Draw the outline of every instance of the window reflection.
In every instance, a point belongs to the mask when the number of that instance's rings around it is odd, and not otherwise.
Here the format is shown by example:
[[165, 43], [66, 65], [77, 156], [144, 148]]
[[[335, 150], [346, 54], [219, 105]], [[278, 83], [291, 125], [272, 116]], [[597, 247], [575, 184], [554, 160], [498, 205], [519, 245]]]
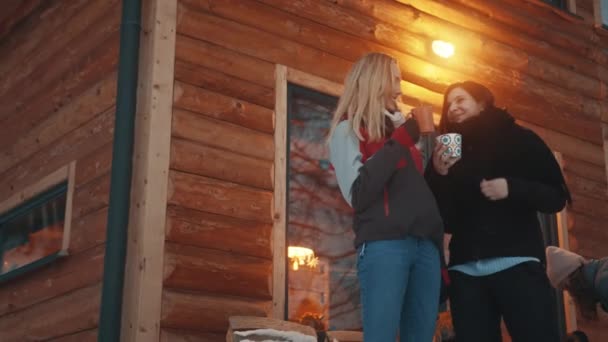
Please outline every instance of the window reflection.
[[65, 186], [53, 190], [50, 195], [45, 193], [41, 198], [35, 199], [2, 216], [0, 220], [0, 275], [9, 272], [60, 251], [62, 244], [66, 198]]
[[337, 99], [306, 88], [290, 85], [288, 99], [289, 114], [288, 209], [287, 246], [309, 248], [314, 254], [314, 262], [304, 262], [294, 265], [294, 258], [288, 258], [287, 272], [288, 290], [288, 319], [313, 325], [319, 330], [361, 330], [358, 286], [356, 276], [356, 259], [353, 245], [354, 235], [352, 231], [352, 210], [343, 199], [328, 160], [328, 151], [325, 141], [329, 128], [333, 110], [337, 104]]

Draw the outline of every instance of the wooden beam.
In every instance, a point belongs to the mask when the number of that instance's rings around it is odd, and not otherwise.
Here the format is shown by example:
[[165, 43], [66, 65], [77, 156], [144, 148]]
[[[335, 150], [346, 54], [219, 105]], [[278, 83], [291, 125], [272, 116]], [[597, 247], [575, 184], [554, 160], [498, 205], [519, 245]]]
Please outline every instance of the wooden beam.
[[[209, 68], [243, 80], [248, 81], [269, 88], [274, 88], [274, 79], [273, 77], [274, 65], [267, 61], [236, 52], [231, 50], [204, 40], [195, 39], [178, 33], [176, 45], [176, 59]], [[205, 55], [205, 59], [200, 57]]]
[[239, 315], [264, 317], [270, 313], [271, 307], [270, 301], [258, 300], [254, 300], [231, 296], [225, 296], [198, 294], [181, 292], [166, 290], [163, 294], [163, 307], [161, 327], [168, 328], [189, 330], [195, 332], [209, 332], [225, 334], [228, 328], [228, 321], [229, 317]]
[[252, 157], [268, 160], [273, 160], [274, 156], [274, 149], [272, 135], [264, 133], [226, 122], [212, 119], [202, 115], [178, 109], [174, 109], [172, 124], [173, 136], [194, 141], [205, 145], [230, 151]]
[[121, 334], [121, 341], [158, 341], [160, 337], [160, 326], [165, 232], [171, 133], [175, 54], [176, 17], [177, 0], [153, 0], [144, 2], [142, 9], [142, 24], [136, 118], [132, 184], [129, 220], [127, 253], [123, 299]]
[[175, 72], [175, 76], [176, 80], [209, 90], [216, 93], [220, 93], [233, 98], [243, 100], [270, 109], [274, 108], [274, 89], [270, 87], [265, 87], [255, 83], [238, 78], [224, 72], [224, 70], [216, 70], [176, 59]]
[[572, 196], [572, 200], [571, 211], [579, 213], [598, 219], [608, 221], [608, 212], [605, 208], [608, 207], [608, 199], [600, 200], [593, 198], [589, 197], [584, 194], [580, 194], [574, 193]]
[[604, 157], [601, 150], [601, 146], [566, 135], [531, 123], [518, 120], [519, 124], [532, 130], [538, 134], [547, 144], [552, 150], [557, 151], [566, 155], [577, 156], [581, 159], [597, 165], [605, 165]]
[[67, 184], [68, 186], [66, 196], [66, 204], [64, 214], [64, 225], [62, 241], [61, 254], [63, 255], [67, 255], [69, 246], [71, 239], [71, 234], [73, 207], [74, 193], [76, 185], [75, 183], [76, 165], [76, 161], [72, 161], [68, 166]]
[[564, 169], [566, 173], [572, 174], [585, 179], [600, 183], [605, 185], [607, 183], [606, 174], [606, 170], [603, 164], [599, 165], [592, 164], [578, 158], [581, 158], [577, 156], [572, 156], [564, 155]]
[[174, 171], [170, 171], [170, 186], [169, 203], [189, 208], [227, 216], [266, 223], [272, 223], [272, 196], [271, 192], [205, 177]]
[[[234, 254], [234, 253], [172, 243], [167, 243], [165, 253], [163, 285], [165, 289], [169, 288], [174, 289], [244, 297], [270, 300], [272, 296], [272, 260]], [[224, 236], [224, 240], [243, 238], [227, 232], [228, 234]]]
[[287, 259], [286, 232], [287, 228], [286, 224], [287, 206], [286, 200], [287, 188], [287, 127], [288, 123], [287, 100], [287, 68], [283, 65], [277, 65], [275, 71], [275, 122], [274, 145], [274, 176], [273, 221], [273, 288], [272, 317], [279, 319], [284, 319], [286, 314], [285, 309], [287, 276], [286, 271]]
[[342, 94], [343, 90], [343, 85], [327, 80], [323, 78], [306, 73], [292, 68], [288, 68], [286, 77], [288, 82], [300, 85], [305, 87], [312, 88], [320, 92], [334, 96], [338, 97]]
[[225, 251], [240, 255], [252, 256], [265, 259], [272, 260], [272, 224], [241, 219], [178, 206], [170, 205], [168, 211], [166, 240], [184, 245], [188, 245]]
[[174, 107], [202, 114], [216, 119], [233, 123], [245, 127], [267, 133], [273, 133], [273, 111], [269, 109], [250, 103], [184, 83], [176, 81], [174, 91]]
[[603, 154], [605, 163], [604, 165], [606, 169], [606, 174], [607, 180], [608, 182], [608, 122], [602, 122], [601, 124], [602, 128], [603, 140]]
[[597, 182], [592, 180], [586, 179], [566, 171], [565, 174], [567, 181], [568, 186], [571, 192], [582, 194], [586, 196], [602, 200], [608, 199], [608, 192], [607, 186], [605, 182]]
[[593, 2], [594, 23], [596, 27], [600, 27], [603, 25], [602, 14], [601, 12], [602, 8], [601, 0], [592, 0]]
[[199, 144], [174, 137], [172, 140], [171, 151], [171, 169], [228, 181], [244, 185], [270, 190], [273, 188], [273, 162], [271, 161], [254, 158], [244, 155]]

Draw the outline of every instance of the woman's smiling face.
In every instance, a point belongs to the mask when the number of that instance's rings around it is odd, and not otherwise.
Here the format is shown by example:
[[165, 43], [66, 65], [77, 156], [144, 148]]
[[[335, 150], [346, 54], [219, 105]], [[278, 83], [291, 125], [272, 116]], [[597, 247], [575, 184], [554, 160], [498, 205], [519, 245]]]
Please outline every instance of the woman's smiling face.
[[460, 87], [456, 87], [450, 91], [450, 92], [447, 96], [448, 109], [447, 116], [448, 121], [454, 123], [461, 123], [471, 118], [479, 115], [484, 108], [483, 104], [478, 102], [466, 91]]

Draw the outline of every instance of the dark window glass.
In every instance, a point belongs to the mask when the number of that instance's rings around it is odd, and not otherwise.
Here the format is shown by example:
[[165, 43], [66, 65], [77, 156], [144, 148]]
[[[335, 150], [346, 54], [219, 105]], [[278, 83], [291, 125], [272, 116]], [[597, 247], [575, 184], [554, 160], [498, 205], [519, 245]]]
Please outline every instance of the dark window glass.
[[38, 260], [59, 252], [62, 245], [67, 189], [67, 184], [61, 184], [55, 187], [0, 216], [0, 258], [1, 266], [0, 275], [10, 272]]

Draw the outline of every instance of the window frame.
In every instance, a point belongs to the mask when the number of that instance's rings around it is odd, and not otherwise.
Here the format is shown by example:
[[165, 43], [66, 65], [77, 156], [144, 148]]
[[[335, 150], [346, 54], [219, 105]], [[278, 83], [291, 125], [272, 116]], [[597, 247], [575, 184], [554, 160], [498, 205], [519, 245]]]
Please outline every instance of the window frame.
[[[608, 1], [604, 0], [594, 0], [593, 5], [593, 6], [595, 21], [596, 26], [604, 29], [608, 30]], [[602, 14], [603, 7], [604, 5], [607, 7], [606, 11], [607, 16], [604, 18]]]
[[8, 221], [13, 217], [28, 211], [47, 201], [48, 201], [65, 192], [66, 196], [66, 200], [64, 216], [62, 243], [60, 250], [54, 253], [36, 260], [0, 275], [0, 285], [24, 274], [32, 271], [50, 263], [57, 259], [68, 255], [71, 229], [72, 206], [75, 182], [75, 168], [76, 162], [74, 161], [49, 174], [35, 183], [14, 194], [0, 203], [0, 222], [4, 221]]
[[[560, 247], [569, 250], [568, 221], [568, 208], [566, 205], [560, 212], [555, 215], [556, 217], [558, 245]], [[563, 296], [562, 300], [565, 318], [566, 331], [573, 331], [577, 330], [577, 317], [575, 304], [567, 291], [562, 291]], [[553, 152], [554, 155], [561, 169], [562, 173], [564, 172], [564, 160], [561, 152]]]
[[284, 65], [276, 64], [275, 69], [275, 130], [274, 135], [275, 149], [274, 172], [273, 243], [273, 296], [272, 317], [283, 320], [287, 314], [287, 270], [288, 266], [287, 257], [287, 223], [286, 219], [287, 213], [287, 189], [288, 145], [288, 84], [293, 84], [314, 90], [332, 96], [339, 97], [343, 90], [343, 85], [325, 79], [305, 72], [290, 68]]

